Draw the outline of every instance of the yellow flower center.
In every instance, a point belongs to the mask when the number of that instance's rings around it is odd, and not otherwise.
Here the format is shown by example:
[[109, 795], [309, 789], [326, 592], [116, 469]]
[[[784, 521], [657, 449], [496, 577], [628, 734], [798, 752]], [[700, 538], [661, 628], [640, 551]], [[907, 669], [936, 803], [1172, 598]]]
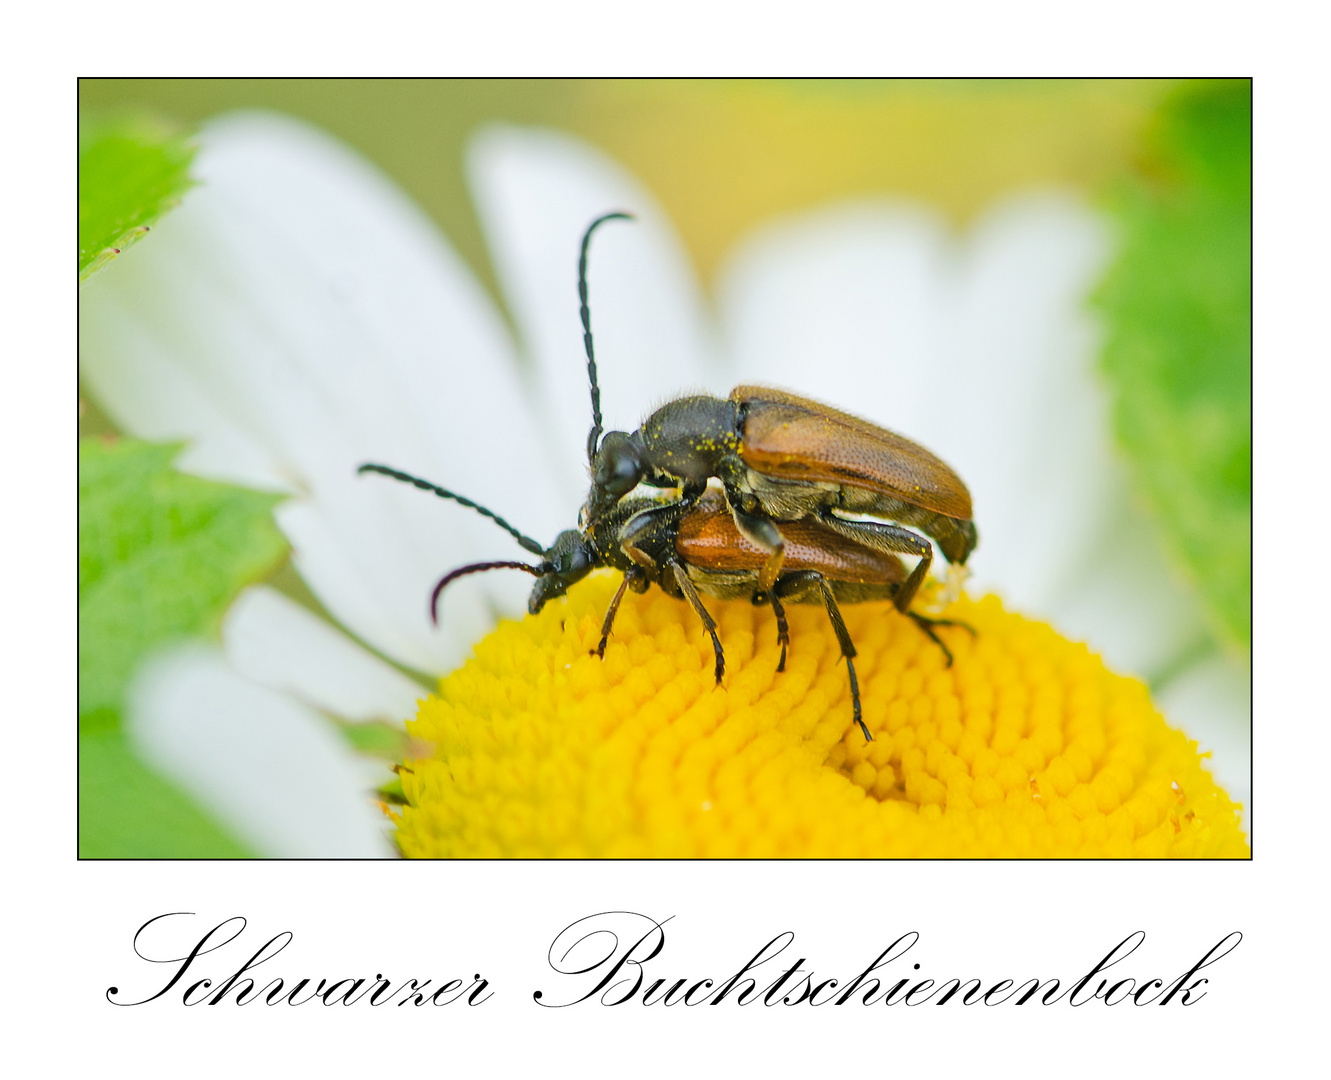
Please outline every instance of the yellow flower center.
[[1086, 646], [1065, 640], [1048, 626], [1006, 612], [996, 598], [960, 599], [945, 612], [976, 630], [939, 629], [956, 658], [950, 669], [940, 649], [887, 603], [842, 607], [854, 643], [869, 743], [853, 724], [847, 670], [823, 607], [788, 605], [791, 641], [786, 670], [777, 674], [777, 634], [771, 608], [708, 600], [726, 655], [726, 682], [715, 687], [711, 643], [690, 607], [657, 591], [625, 596], [603, 661], [591, 654], [617, 578], [600, 573], [533, 618], [501, 624], [420, 708], [408, 731], [433, 753], [405, 763], [398, 841], [407, 856], [817, 857], [1248, 856], [1236, 807], [1202, 767], [1196, 744], [1165, 724], [1141, 683], [1111, 674]]

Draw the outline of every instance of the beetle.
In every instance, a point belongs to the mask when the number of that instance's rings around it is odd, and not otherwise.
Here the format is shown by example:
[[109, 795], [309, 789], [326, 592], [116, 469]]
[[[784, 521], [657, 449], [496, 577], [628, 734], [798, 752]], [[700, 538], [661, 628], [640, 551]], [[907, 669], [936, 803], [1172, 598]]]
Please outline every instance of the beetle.
[[[696, 503], [685, 505], [674, 528], [674, 547], [699, 591], [722, 599], [747, 598], [756, 604], [771, 604], [776, 618], [781, 654], [776, 670], [784, 671], [789, 636], [782, 601], [824, 604], [847, 666], [854, 720], [868, 742], [873, 738], [863, 720], [860, 693], [854, 663], [856, 651], [838, 604], [895, 599], [910, 580], [898, 555], [858, 543], [811, 517], [788, 523], [783, 527], [785, 548], [782, 568], [770, 586], [761, 579], [770, 555], [739, 530], [724, 494], [709, 487]], [[973, 634], [972, 628], [958, 621], [930, 618], [908, 610], [902, 612], [941, 648], [950, 667], [954, 656], [935, 631], [939, 625], [960, 627]]]
[[[579, 522], [595, 522], [639, 484], [676, 489], [686, 504], [701, 498], [711, 477], [720, 480], [737, 530], [750, 543], [767, 554], [758, 576], [758, 590], [768, 592], [780, 577], [793, 523], [812, 518], [832, 534], [887, 555], [917, 555], [917, 565], [893, 597], [896, 608], [906, 614], [932, 564], [934, 540], [950, 564], [962, 568], [978, 542], [969, 491], [958, 475], [934, 454], [901, 436], [832, 407], [781, 390], [751, 385], [737, 386], [726, 399], [700, 395], [679, 398], [656, 409], [635, 432], [603, 431], [586, 284], [587, 251], [592, 234], [602, 223], [630, 216], [618, 211], [593, 220], [582, 239], [578, 286], [594, 418], [586, 446], [593, 480]], [[847, 514], [886, 519], [876, 522], [852, 518]]]
[[[624, 574], [604, 618], [596, 655], [603, 657], [623, 595], [630, 589], [642, 594], [654, 583], [670, 596], [688, 601], [712, 639], [715, 681], [719, 686], [725, 673], [724, 650], [699, 593], [723, 599], [746, 599], [773, 607], [781, 652], [777, 670], [783, 672], [790, 640], [783, 602], [824, 603], [848, 669], [854, 720], [868, 741], [873, 739], [863, 720], [859, 687], [853, 661], [856, 652], [838, 604], [894, 599], [908, 577], [899, 557], [852, 541], [811, 517], [787, 524], [786, 555], [782, 571], [771, 586], [759, 588], [759, 577], [768, 555], [738, 530], [723, 493], [713, 487], [693, 502], [669, 496], [640, 496], [619, 501], [581, 530], [565, 530], [548, 549], [484, 506], [436, 484], [381, 464], [366, 463], [357, 472], [382, 474], [457, 502], [491, 519], [541, 560], [535, 565], [520, 561], [487, 561], [460, 566], [442, 577], [431, 593], [430, 614], [437, 624], [439, 598], [447, 586], [462, 576], [498, 569], [520, 569], [537, 578], [527, 604], [532, 615], [598, 567], [607, 566]], [[933, 619], [907, 611], [907, 615], [937, 643], [951, 661], [951, 653], [936, 634], [935, 625], [965, 625]]]
[[448, 573], [435, 585], [430, 598], [431, 622], [438, 623], [438, 599], [447, 586], [460, 577], [496, 569], [520, 569], [538, 578], [528, 599], [528, 613], [537, 615], [549, 600], [559, 597], [596, 568], [607, 566], [624, 572], [624, 577], [607, 613], [597, 653], [602, 656], [618, 607], [628, 587], [641, 594], [655, 582], [673, 596], [687, 598], [711, 635], [714, 650], [716, 680], [719, 685], [724, 674], [724, 654], [711, 617], [705, 610], [679, 555], [671, 547], [683, 513], [697, 507], [671, 497], [640, 497], [619, 501], [584, 529], [564, 530], [548, 549], [481, 504], [429, 481], [382, 464], [367, 463], [358, 467], [357, 474], [374, 473], [384, 475], [468, 507], [495, 522], [541, 561], [536, 564], [507, 560], [470, 563]]

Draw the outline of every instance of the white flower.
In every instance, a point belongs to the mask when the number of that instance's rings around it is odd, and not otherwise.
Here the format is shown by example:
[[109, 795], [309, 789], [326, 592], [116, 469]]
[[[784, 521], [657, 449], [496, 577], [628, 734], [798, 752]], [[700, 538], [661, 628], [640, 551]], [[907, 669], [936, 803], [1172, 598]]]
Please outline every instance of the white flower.
[[[519, 557], [510, 539], [480, 516], [379, 477], [356, 477], [357, 465], [375, 460], [427, 478], [481, 501], [545, 543], [573, 524], [587, 489], [585, 443], [590, 411], [575, 287], [576, 242], [590, 219], [610, 209], [631, 209], [638, 221], [601, 229], [593, 244], [589, 285], [607, 427], [631, 430], [653, 405], [694, 387], [723, 395], [741, 381], [780, 385], [869, 418], [928, 446], [955, 467], [971, 487], [980, 534], [972, 585], [1089, 642], [1118, 669], [1149, 676], [1164, 670], [1202, 634], [1195, 608], [1165, 572], [1152, 529], [1133, 509], [1108, 431], [1107, 401], [1095, 378], [1096, 330], [1083, 302], [1110, 254], [1106, 228], [1071, 197], [1035, 194], [1003, 202], [958, 238], [927, 207], [869, 199], [770, 224], [741, 246], [720, 275], [714, 322], [681, 244], [651, 195], [596, 150], [556, 132], [496, 128], [476, 138], [468, 165], [481, 221], [523, 349], [519, 352], [494, 304], [423, 214], [373, 168], [325, 135], [285, 118], [240, 114], [207, 126], [195, 172], [201, 182], [146, 242], [85, 285], [80, 300], [80, 353], [84, 381], [124, 431], [150, 439], [189, 439], [183, 470], [292, 495], [276, 512], [301, 577], [351, 639], [269, 587], [248, 590], [225, 619], [222, 654], [190, 651], [149, 664], [131, 694], [130, 729], [142, 753], [267, 854], [386, 854], [382, 830], [366, 800], [367, 771], [321, 721], [323, 712], [350, 722], [408, 717], [429, 680], [457, 665], [500, 614], [520, 614], [530, 581], [522, 574], [480, 574], [449, 589], [439, 629], [427, 619], [428, 592], [444, 571], [467, 561]], [[1246, 728], [1246, 701], [1234, 717], [1194, 687], [1208, 730], [1182, 704], [1171, 720], [1204, 741]], [[1238, 740], [1219, 775], [1237, 799], [1247, 798], [1247, 741]], [[373, 652], [424, 678], [415, 682]]]

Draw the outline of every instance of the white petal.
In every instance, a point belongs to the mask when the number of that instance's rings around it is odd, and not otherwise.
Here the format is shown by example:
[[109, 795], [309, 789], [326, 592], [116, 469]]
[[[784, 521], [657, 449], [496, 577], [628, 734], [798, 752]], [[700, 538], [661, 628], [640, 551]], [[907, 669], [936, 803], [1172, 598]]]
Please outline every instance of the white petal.
[[355, 478], [354, 467], [367, 460], [384, 462], [493, 504], [545, 543], [568, 519], [527, 418], [510, 341], [492, 304], [427, 219], [378, 172], [332, 139], [292, 120], [252, 115], [222, 119], [205, 129], [196, 170], [201, 182], [143, 245], [90, 281], [80, 294], [80, 350], [84, 377], [119, 424], [138, 436], [194, 440], [181, 464], [203, 475], [298, 492], [278, 518], [296, 544], [296, 565], [329, 610], [372, 646], [422, 671], [444, 671], [467, 653], [475, 626], [490, 623], [494, 603], [517, 613], [527, 582], [506, 574], [471, 580], [449, 597], [450, 618], [435, 632], [425, 614], [429, 589], [444, 571], [463, 561], [511, 557], [518, 551], [510, 539], [474, 514], [381, 477]]
[[990, 213], [975, 229], [965, 257], [961, 298], [962, 339], [952, 392], [960, 407], [949, 417], [956, 466], [972, 487], [984, 549], [976, 568], [978, 587], [999, 587], [1017, 607], [1043, 612], [1084, 569], [1090, 552], [1107, 523], [1115, 476], [1108, 400], [1096, 373], [1100, 337], [1085, 302], [1109, 255], [1108, 236], [1100, 220], [1074, 201], [1050, 196], [1014, 200]]
[[182, 786], [263, 855], [274, 857], [378, 857], [393, 854], [384, 837], [383, 818], [369, 798], [363, 765], [322, 718], [308, 708], [239, 676], [214, 650], [188, 645], [150, 661], [135, 679], [129, 691], [128, 734], [145, 761]]
[[785, 387], [925, 439], [926, 414], [939, 396], [934, 388], [946, 363], [955, 363], [949, 337], [955, 317], [955, 275], [947, 233], [941, 220], [923, 207], [885, 202], [844, 204], [762, 227], [735, 250], [718, 278], [719, 309], [738, 381]]
[[688, 389], [727, 393], [723, 375], [712, 366], [713, 345], [696, 278], [680, 240], [655, 200], [614, 162], [576, 138], [546, 130], [497, 127], [486, 129], [470, 146], [468, 163], [473, 192], [498, 276], [528, 352], [540, 376], [543, 421], [551, 425], [556, 458], [579, 506], [586, 493], [586, 441], [591, 412], [577, 290], [578, 241], [590, 222], [605, 212], [621, 210], [635, 214], [635, 223], [611, 222], [597, 232], [590, 250], [588, 282], [603, 412], [608, 429], [633, 430], [652, 407]]
[[1169, 723], [1197, 741], [1202, 752], [1209, 752], [1213, 755], [1206, 764], [1218, 783], [1233, 800], [1248, 808], [1251, 797], [1251, 672], [1240, 664], [1213, 654], [1181, 673], [1155, 695], [1157, 704]]
[[1161, 537], [1159, 524], [1151, 520], [1129, 495], [1125, 470], [1118, 470], [1103, 529], [1096, 541], [1087, 548], [1088, 558], [1078, 573], [1039, 614], [1049, 619], [1068, 637], [1089, 642], [1113, 670], [1151, 681], [1206, 639], [1208, 633], [1198, 595], [1172, 567]]
[[353, 722], [380, 720], [398, 723], [415, 715], [418, 700], [426, 695], [426, 690], [360, 647], [301, 606], [269, 587], [253, 587], [242, 593], [228, 611], [221, 630], [226, 658], [237, 672], [256, 683], [290, 695], [318, 709]]

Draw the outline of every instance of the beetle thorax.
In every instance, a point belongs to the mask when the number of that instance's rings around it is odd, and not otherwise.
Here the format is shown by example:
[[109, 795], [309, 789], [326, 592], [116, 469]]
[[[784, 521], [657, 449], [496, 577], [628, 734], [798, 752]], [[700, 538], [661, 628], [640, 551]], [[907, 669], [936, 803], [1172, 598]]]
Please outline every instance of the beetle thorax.
[[643, 465], [659, 476], [672, 477], [692, 485], [705, 485], [709, 477], [718, 475], [722, 460], [737, 453], [740, 441], [736, 404], [730, 401], [708, 396], [680, 398], [663, 406], [646, 419], [639, 432], [643, 453]]

